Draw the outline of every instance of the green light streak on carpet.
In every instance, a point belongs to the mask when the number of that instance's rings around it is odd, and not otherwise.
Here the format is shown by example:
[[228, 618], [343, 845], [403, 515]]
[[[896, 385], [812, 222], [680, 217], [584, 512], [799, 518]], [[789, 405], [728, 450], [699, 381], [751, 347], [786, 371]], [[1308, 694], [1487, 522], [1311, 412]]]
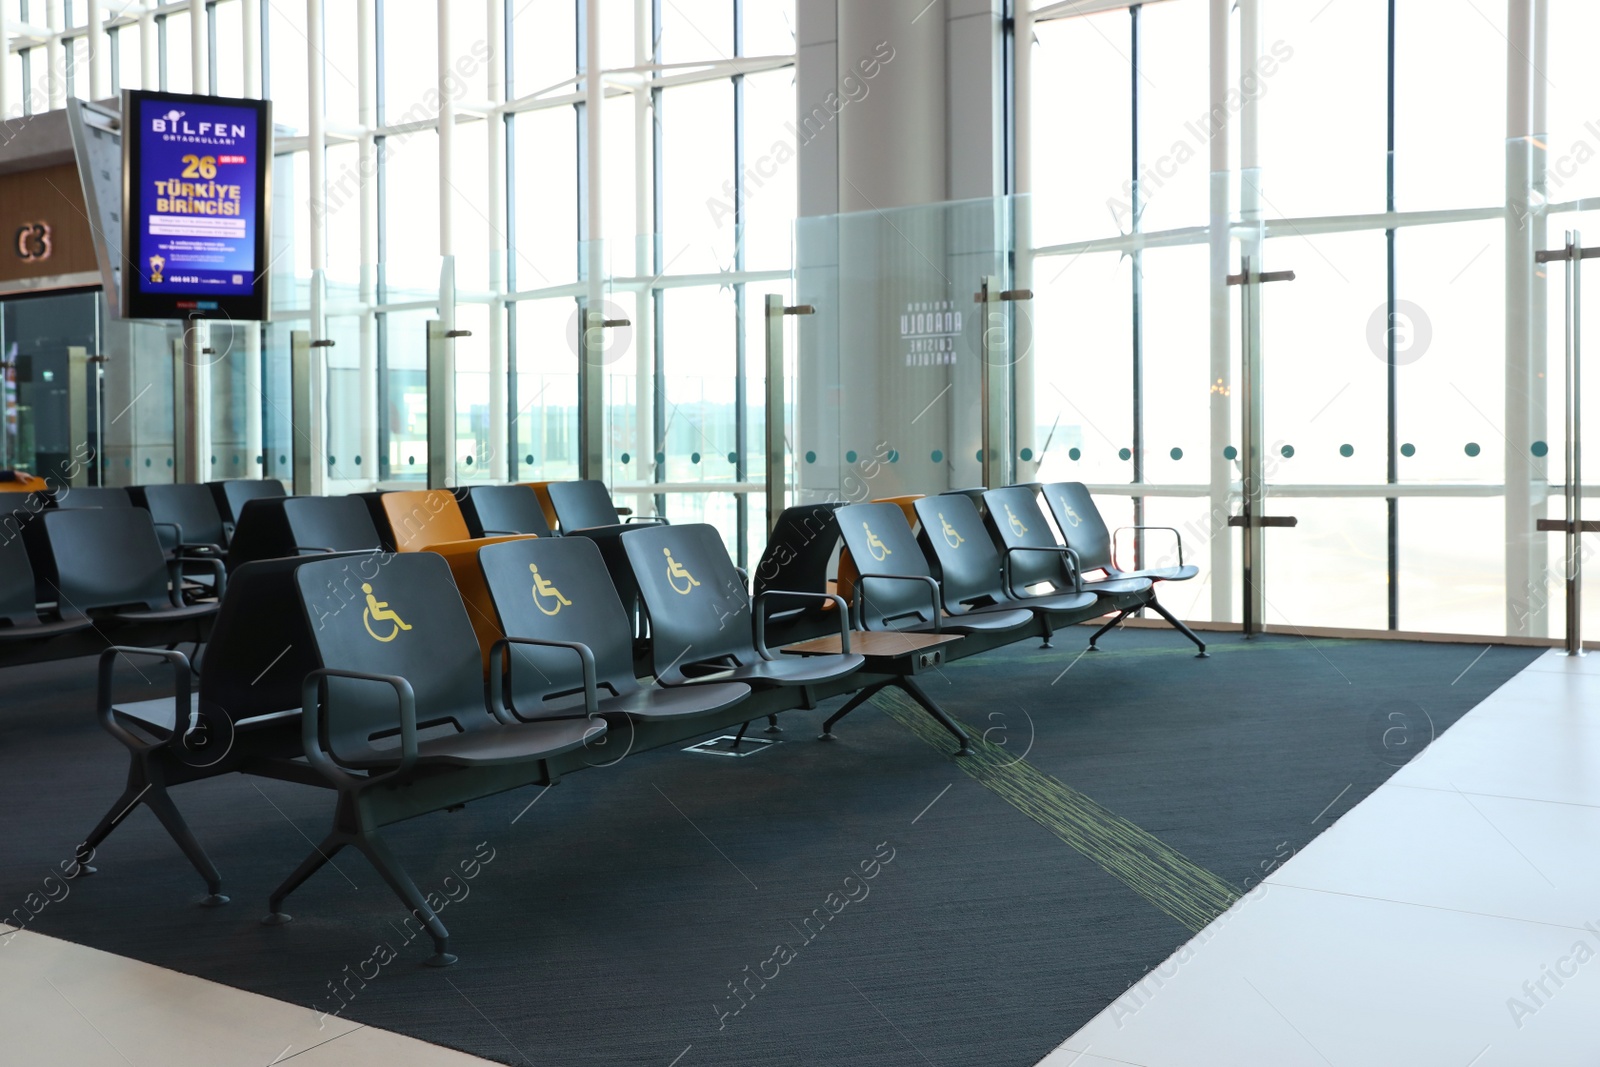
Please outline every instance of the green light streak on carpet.
[[[1167, 915], [1197, 933], [1240, 898], [1241, 892], [1128, 820], [1107, 809], [1085, 795], [980, 737], [981, 732], [963, 726], [972, 737], [972, 754], [953, 761], [972, 778], [1061, 839]], [[948, 753], [953, 737], [918, 705], [896, 689], [884, 689], [870, 701], [923, 740]]]

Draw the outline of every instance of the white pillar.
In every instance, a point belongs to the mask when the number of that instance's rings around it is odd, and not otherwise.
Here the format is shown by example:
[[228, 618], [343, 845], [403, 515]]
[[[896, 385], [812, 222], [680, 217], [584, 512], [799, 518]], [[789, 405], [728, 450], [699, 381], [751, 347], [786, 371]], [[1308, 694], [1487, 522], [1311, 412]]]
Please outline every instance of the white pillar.
[[309, 243], [311, 278], [309, 335], [312, 346], [309, 353], [310, 424], [293, 426], [296, 448], [305, 445], [310, 457], [308, 488], [312, 494], [321, 494], [327, 472], [326, 421], [326, 349], [317, 344], [327, 338], [326, 311], [326, 212], [325, 49], [325, 29], [322, 0], [307, 0], [306, 34], [308, 65], [307, 98], [308, 107]]
[[488, 478], [499, 483], [508, 477], [507, 451], [510, 447], [507, 405], [508, 367], [505, 319], [506, 209], [505, 120], [498, 107], [505, 102], [505, 78], [504, 29], [506, 13], [505, 0], [486, 0], [488, 88], [491, 107], [487, 121], [487, 212], [490, 220], [489, 283], [492, 296], [489, 311], [489, 415]]
[[[639, 291], [635, 311], [635, 417], [638, 433], [633, 480], [642, 482], [654, 480], [655, 460], [654, 395], [655, 303], [652, 292], [647, 286]], [[634, 98], [635, 142], [635, 226], [637, 237], [634, 274], [647, 279], [654, 276], [653, 93], [647, 88], [639, 88]], [[635, 0], [635, 66], [643, 67], [653, 61], [652, 3], [648, 0]], [[651, 514], [654, 510], [648, 495], [640, 494], [633, 505], [637, 514]]]
[[1209, 332], [1210, 386], [1209, 513], [1204, 527], [1209, 534], [1211, 618], [1216, 621], [1233, 620], [1234, 568], [1233, 540], [1225, 520], [1230, 513], [1234, 464], [1223, 456], [1224, 447], [1239, 445], [1233, 435], [1231, 385], [1234, 380], [1231, 329], [1231, 301], [1226, 279], [1231, 272], [1229, 149], [1232, 132], [1227, 110], [1231, 0], [1211, 0], [1209, 31], [1210, 58], [1208, 130], [1213, 132], [1209, 142], [1210, 199], [1209, 282], [1210, 305]]
[[47, 0], [47, 27], [50, 32], [46, 49], [47, 63], [47, 96], [49, 110], [59, 110], [65, 107], [65, 55], [62, 41], [59, 35], [63, 28], [62, 0]]
[[587, 153], [586, 158], [587, 169], [588, 293], [591, 308], [598, 311], [603, 295], [604, 258], [602, 248], [604, 235], [603, 224], [603, 191], [601, 177], [602, 141], [602, 119], [604, 95], [601, 54], [601, 0], [586, 0], [586, 50], [585, 73]]
[[359, 276], [361, 309], [359, 343], [359, 445], [361, 466], [355, 470], [363, 483], [376, 486], [381, 468], [379, 452], [379, 420], [375, 313], [378, 221], [377, 216], [377, 152], [373, 130], [376, 124], [376, 24], [374, 0], [357, 0], [358, 34], [358, 119], [361, 129], [358, 151], [359, 239]]
[[197, 95], [207, 95], [214, 92], [214, 87], [209, 84], [207, 60], [208, 42], [209, 37], [205, 4], [205, 0], [190, 0], [190, 48], [191, 70], [191, 92]]
[[104, 14], [102, 0], [87, 0], [86, 42], [89, 64], [89, 81], [88, 100], [101, 100], [107, 95], [109, 80], [109, 67], [107, 51], [107, 39], [104, 27]]
[[455, 329], [455, 305], [453, 251], [454, 141], [455, 108], [451, 94], [452, 66], [449, 0], [437, 0], [437, 90], [441, 101], [437, 120], [439, 144], [439, 251], [441, 258], [440, 300], [439, 319], [447, 333]]
[[147, 90], [155, 90], [159, 85], [158, 53], [159, 35], [152, 7], [147, 6], [139, 17], [139, 35], [141, 80], [140, 87]]
[[244, 86], [244, 95], [253, 98], [261, 97], [261, 53], [259, 39], [260, 11], [259, 0], [240, 0], [241, 8]]
[[9, 76], [10, 36], [9, 20], [7, 14], [8, 8], [6, 4], [0, 2], [0, 122], [11, 117], [11, 92]]
[[1505, 320], [1504, 473], [1505, 491], [1504, 530], [1506, 550], [1505, 590], [1507, 635], [1544, 636], [1548, 631], [1548, 613], [1545, 609], [1549, 576], [1533, 569], [1531, 544], [1535, 538], [1530, 471], [1530, 369], [1531, 315], [1534, 262], [1533, 229], [1526, 223], [1532, 211], [1532, 81], [1544, 74], [1533, 71], [1530, 59], [1534, 46], [1532, 0], [1509, 0], [1507, 30], [1507, 120]]

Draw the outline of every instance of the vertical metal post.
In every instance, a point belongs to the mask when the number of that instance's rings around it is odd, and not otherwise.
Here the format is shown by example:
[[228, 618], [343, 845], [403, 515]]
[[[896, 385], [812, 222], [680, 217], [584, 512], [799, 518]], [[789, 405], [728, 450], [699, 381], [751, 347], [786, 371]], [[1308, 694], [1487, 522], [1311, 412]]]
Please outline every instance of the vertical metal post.
[[[81, 346], [68, 346], [68, 352], [69, 452], [76, 453], [88, 442], [91, 373], [87, 349]], [[70, 486], [83, 486], [88, 484], [88, 468], [83, 464], [72, 464], [74, 472], [70, 480]]]
[[1583, 252], [1581, 236], [1576, 230], [1566, 234], [1566, 343], [1565, 347], [1566, 377], [1565, 427], [1566, 431], [1566, 473], [1565, 492], [1567, 513], [1566, 548], [1566, 651], [1569, 656], [1581, 656], [1583, 652], [1581, 633], [1582, 585], [1581, 541], [1583, 530], [1581, 511], [1581, 267]]
[[1264, 457], [1261, 441], [1264, 432], [1261, 401], [1262, 374], [1256, 343], [1258, 337], [1255, 301], [1259, 283], [1248, 254], [1241, 261], [1241, 433], [1241, 515], [1244, 519], [1241, 558], [1243, 585], [1243, 630], [1248, 636], [1259, 632], [1264, 618], [1265, 600], [1259, 572], [1264, 560], [1264, 530], [1257, 520], [1264, 512]]
[[579, 356], [579, 478], [600, 480], [604, 473], [604, 420], [605, 270], [602, 165], [602, 122], [604, 99], [601, 47], [602, 7], [600, 0], [584, 0], [584, 43], [585, 199], [585, 261], [586, 298], [582, 306], [582, 331]]
[[427, 483], [429, 488], [450, 488], [456, 482], [455, 358], [454, 337], [463, 332], [446, 330], [442, 320], [429, 320], [427, 327], [426, 363], [428, 426]]
[[508, 362], [505, 301], [507, 245], [507, 173], [505, 164], [506, 120], [499, 107], [505, 103], [505, 42], [506, 0], [487, 0], [486, 9], [488, 56], [486, 60], [490, 109], [486, 131], [486, 206], [489, 219], [489, 284], [492, 298], [488, 308], [488, 343], [489, 406], [487, 455], [480, 458], [491, 481], [506, 481], [509, 470]]
[[207, 38], [207, 17], [205, 0], [189, 0], [190, 29], [191, 93], [198, 95], [207, 95], [214, 92], [214, 88], [209, 84], [206, 58]]
[[209, 360], [214, 352], [208, 344], [209, 328], [203, 319], [193, 318], [185, 321], [181, 340], [174, 343], [173, 390], [174, 437], [174, 481], [180, 483], [198, 483], [206, 480], [209, 473], [210, 430], [209, 409]]
[[314, 341], [308, 330], [291, 331], [290, 345], [292, 450], [294, 495], [321, 495], [326, 471], [326, 437], [324, 423], [324, 404], [325, 384], [322, 350], [333, 345], [329, 340]]
[[766, 351], [765, 428], [767, 527], [769, 534], [775, 527], [779, 516], [787, 505], [788, 440], [785, 376], [784, 315], [811, 315], [816, 310], [810, 305], [785, 306], [781, 294], [768, 294], [765, 300]]
[[[102, 0], [87, 0], [86, 11], [86, 40], [89, 65], [89, 85], [86, 97], [91, 101], [103, 100], [107, 94], [107, 83], [108, 65]], [[7, 55], [4, 41], [0, 38], [0, 57]]]

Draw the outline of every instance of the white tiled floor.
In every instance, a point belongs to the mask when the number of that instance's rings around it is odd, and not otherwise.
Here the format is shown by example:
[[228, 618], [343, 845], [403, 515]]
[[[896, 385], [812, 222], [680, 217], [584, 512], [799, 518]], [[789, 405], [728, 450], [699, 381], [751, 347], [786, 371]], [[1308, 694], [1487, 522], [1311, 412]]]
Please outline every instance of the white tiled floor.
[[28, 931], [0, 933], [0, 1063], [44, 1067], [258, 1067], [283, 1064], [355, 1067], [474, 1067], [487, 1061], [332, 1017], [322, 1019], [311, 1010]]
[[1479, 1067], [1593, 1065], [1600, 1061], [1600, 654], [1574, 661], [1551, 651], [1502, 687], [1230, 911], [1046, 1058], [1041, 1067], [1272, 1065], [1284, 1067]]

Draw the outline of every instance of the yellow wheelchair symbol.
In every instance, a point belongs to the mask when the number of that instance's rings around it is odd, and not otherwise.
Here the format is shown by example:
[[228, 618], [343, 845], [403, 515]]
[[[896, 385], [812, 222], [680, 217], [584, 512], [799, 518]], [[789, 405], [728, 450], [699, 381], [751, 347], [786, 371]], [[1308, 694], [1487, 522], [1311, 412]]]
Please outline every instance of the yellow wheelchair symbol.
[[863, 528], [867, 534], [869, 550], [875, 560], [883, 562], [892, 552], [870, 528], [869, 524], [864, 521]]
[[[370, 584], [363, 583], [362, 590], [366, 595], [367, 607], [363, 613], [363, 621], [369, 635], [379, 642], [386, 643], [394, 640], [402, 630], [410, 631], [412, 627], [401, 619], [397, 613], [390, 609], [387, 602], [378, 600], [373, 592]], [[393, 622], [394, 627], [388, 636], [379, 636], [372, 628], [374, 622], [386, 622]]]
[[[675, 591], [681, 595], [688, 595], [692, 589], [700, 584], [685, 567], [672, 558], [670, 548], [664, 548], [663, 551], [667, 561], [667, 571], [670, 584]], [[685, 579], [689, 585], [679, 588], [678, 579]]]
[[953, 548], [958, 548], [965, 540], [951, 525], [942, 513], [939, 513], [943, 534], [948, 544]]
[[1067, 502], [1065, 498], [1061, 498], [1060, 503], [1063, 510], [1063, 513], [1072, 527], [1078, 527], [1081, 523], [1081, 518]]
[[1019, 518], [1015, 516], [1008, 503], [1005, 507], [1006, 515], [1011, 528], [1017, 536], [1023, 536], [1028, 533], [1028, 529]]
[[[556, 616], [563, 606], [571, 606], [571, 602], [547, 579], [542, 576], [536, 564], [528, 564], [534, 580], [533, 597], [536, 608], [548, 616]], [[555, 606], [550, 609], [545, 609], [542, 598], [555, 600]]]

